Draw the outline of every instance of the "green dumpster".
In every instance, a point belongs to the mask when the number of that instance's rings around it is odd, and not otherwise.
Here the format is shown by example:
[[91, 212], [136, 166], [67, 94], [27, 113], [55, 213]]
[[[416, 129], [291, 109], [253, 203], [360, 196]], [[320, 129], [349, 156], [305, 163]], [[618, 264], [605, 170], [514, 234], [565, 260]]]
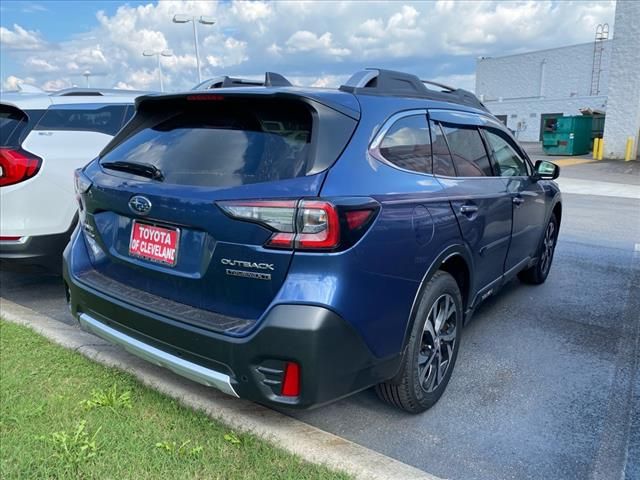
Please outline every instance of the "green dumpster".
[[585, 154], [590, 152], [591, 142], [592, 116], [565, 116], [547, 120], [544, 125], [543, 140], [543, 150], [548, 155], [564, 155], [568, 156]]

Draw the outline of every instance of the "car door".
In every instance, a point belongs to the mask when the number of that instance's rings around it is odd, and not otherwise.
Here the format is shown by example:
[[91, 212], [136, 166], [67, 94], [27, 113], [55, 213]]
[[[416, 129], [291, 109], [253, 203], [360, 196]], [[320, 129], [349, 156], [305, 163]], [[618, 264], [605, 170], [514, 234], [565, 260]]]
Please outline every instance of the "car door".
[[[434, 155], [434, 173], [444, 188], [459, 224], [462, 235], [472, 252], [474, 263], [473, 290], [480, 295], [489, 294], [502, 279], [504, 265], [510, 243], [512, 215], [512, 201], [503, 179], [494, 176], [484, 142], [478, 128], [485, 121], [479, 115], [463, 112], [445, 111], [429, 111]], [[448, 162], [448, 154], [453, 167], [448, 173], [442, 166]]]
[[507, 132], [497, 126], [486, 126], [482, 128], [483, 134], [491, 150], [492, 164], [495, 173], [505, 180], [507, 190], [512, 199], [513, 218], [512, 225], [512, 237], [505, 265], [506, 272], [528, 262], [535, 255], [545, 223], [546, 212], [545, 193], [541, 185], [531, 177], [532, 169], [521, 150]]

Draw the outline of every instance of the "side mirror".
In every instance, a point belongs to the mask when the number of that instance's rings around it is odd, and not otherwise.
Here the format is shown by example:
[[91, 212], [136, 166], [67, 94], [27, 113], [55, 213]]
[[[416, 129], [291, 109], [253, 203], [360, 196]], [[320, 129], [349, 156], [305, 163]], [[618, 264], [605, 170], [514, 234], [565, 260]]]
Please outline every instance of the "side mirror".
[[560, 167], [555, 164], [554, 163], [542, 160], [538, 160], [535, 164], [534, 171], [534, 178], [537, 180], [554, 180], [559, 177], [560, 171]]

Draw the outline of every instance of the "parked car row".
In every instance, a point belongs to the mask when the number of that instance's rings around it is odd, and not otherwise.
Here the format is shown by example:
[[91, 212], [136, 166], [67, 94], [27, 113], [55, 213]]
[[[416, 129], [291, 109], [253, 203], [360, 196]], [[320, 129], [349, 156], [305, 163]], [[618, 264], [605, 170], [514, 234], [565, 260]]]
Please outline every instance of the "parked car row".
[[[441, 397], [452, 374], [463, 328], [478, 304], [516, 276], [535, 285], [547, 280], [562, 218], [562, 199], [555, 180], [560, 170], [553, 163], [531, 161], [512, 135], [472, 93], [426, 83], [411, 74], [375, 69], [358, 72], [340, 89], [295, 88], [282, 76], [267, 72], [263, 83], [221, 76], [185, 93], [138, 96], [133, 116], [123, 127], [98, 133], [115, 136], [86, 155], [96, 158], [74, 172], [78, 224], [64, 252], [63, 276], [71, 311], [85, 329], [161, 366], [232, 395], [274, 406], [298, 408], [315, 407], [373, 386], [384, 401], [412, 413], [424, 411]], [[26, 187], [36, 176], [2, 188], [3, 201], [23, 185], [28, 195], [40, 195], [36, 209], [52, 201], [50, 185], [32, 193]], [[30, 237], [55, 230], [27, 230], [16, 217], [5, 234]], [[44, 155], [22, 136], [19, 150]], [[78, 142], [76, 134], [68, 136], [68, 155]], [[17, 105], [10, 104], [12, 118], [22, 119]], [[106, 117], [93, 117], [92, 124], [105, 125]], [[22, 177], [32, 176], [26, 161]], [[67, 214], [62, 231], [68, 228], [72, 220]], [[24, 130], [32, 125], [26, 114]]]

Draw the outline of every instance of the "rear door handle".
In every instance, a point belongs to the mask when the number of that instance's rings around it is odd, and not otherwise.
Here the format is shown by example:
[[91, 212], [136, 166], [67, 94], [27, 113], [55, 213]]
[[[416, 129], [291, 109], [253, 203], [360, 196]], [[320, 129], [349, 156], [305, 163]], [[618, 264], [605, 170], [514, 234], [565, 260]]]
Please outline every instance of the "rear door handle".
[[462, 205], [460, 208], [460, 213], [464, 214], [465, 215], [471, 215], [477, 212], [478, 211], [478, 207], [479, 206], [466, 204], [467, 205]]
[[524, 203], [524, 199], [522, 197], [516, 196], [517, 197], [513, 197], [512, 202], [517, 206], [519, 206]]

